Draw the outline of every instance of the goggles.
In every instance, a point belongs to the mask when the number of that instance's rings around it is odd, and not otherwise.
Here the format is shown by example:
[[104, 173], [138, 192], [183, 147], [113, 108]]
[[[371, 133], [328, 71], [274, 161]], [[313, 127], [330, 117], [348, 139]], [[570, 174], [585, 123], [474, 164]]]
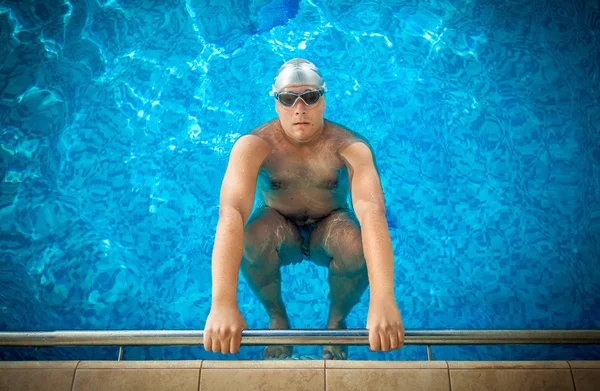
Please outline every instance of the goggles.
[[303, 102], [308, 106], [316, 105], [324, 94], [323, 88], [318, 90], [309, 90], [298, 94], [291, 92], [283, 92], [279, 93], [275, 92], [273, 95], [283, 106], [288, 107], [293, 107], [296, 103], [298, 99], [302, 99]]

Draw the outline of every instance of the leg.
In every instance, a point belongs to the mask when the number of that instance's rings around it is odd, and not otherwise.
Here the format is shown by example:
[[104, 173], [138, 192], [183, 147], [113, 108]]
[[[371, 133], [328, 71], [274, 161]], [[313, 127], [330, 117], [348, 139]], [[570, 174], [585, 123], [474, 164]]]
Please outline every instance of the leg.
[[[300, 250], [301, 246], [300, 235], [297, 229], [273, 208], [264, 207], [255, 211], [247, 223], [244, 233], [244, 247], [241, 268], [243, 274], [251, 288], [264, 307], [269, 317], [269, 329], [286, 329], [290, 328], [288, 316], [281, 297], [281, 281], [280, 266], [295, 262], [299, 262], [302, 258]], [[264, 358], [283, 357], [291, 355], [292, 347], [278, 346], [270, 346], [265, 349]]]
[[[363, 252], [360, 226], [351, 210], [337, 210], [318, 223], [310, 238], [310, 246], [311, 258], [316, 264], [328, 267], [329, 271], [328, 279], [330, 287], [329, 298], [331, 302], [326, 327], [330, 329], [346, 328], [345, 320], [352, 308], [357, 304], [368, 285], [368, 278], [366, 264]], [[347, 347], [333, 346], [326, 346], [323, 350], [323, 358], [328, 359], [347, 359]]]

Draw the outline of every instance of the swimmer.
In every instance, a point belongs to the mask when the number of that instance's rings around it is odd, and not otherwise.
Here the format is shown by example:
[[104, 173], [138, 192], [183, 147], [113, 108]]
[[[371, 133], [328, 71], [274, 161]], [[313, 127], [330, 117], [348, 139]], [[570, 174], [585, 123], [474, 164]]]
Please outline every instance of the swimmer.
[[[316, 66], [305, 59], [292, 59], [279, 68], [271, 92], [278, 117], [240, 137], [233, 145], [221, 189], [219, 216], [212, 258], [212, 301], [204, 332], [204, 346], [207, 351], [236, 354], [240, 346], [242, 330], [248, 327], [239, 310], [236, 295], [240, 270], [269, 316], [269, 329], [291, 329], [290, 321], [281, 296], [281, 266], [297, 263], [305, 259], [328, 269], [329, 297], [330, 303], [326, 329], [346, 329], [346, 317], [370, 285], [370, 299], [366, 326], [369, 333], [369, 346], [372, 351], [392, 351], [404, 345], [404, 328], [394, 293], [394, 268], [392, 244], [385, 214], [384, 198], [372, 150], [364, 138], [345, 127], [324, 119], [326, 85]], [[347, 359], [347, 346], [324, 346], [322, 354], [323, 359]], [[292, 346], [267, 346], [263, 358], [285, 358], [292, 354]], [[256, 195], [261, 206], [253, 210]]]

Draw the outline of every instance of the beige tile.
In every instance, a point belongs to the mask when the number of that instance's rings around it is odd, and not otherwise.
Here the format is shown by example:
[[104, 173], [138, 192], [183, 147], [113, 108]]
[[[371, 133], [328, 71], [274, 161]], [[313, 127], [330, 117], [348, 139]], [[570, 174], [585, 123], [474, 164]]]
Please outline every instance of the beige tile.
[[202, 360], [163, 360], [157, 360], [155, 361], [81, 361], [76, 369], [201, 369]]
[[600, 389], [600, 369], [572, 369], [573, 378], [575, 385], [575, 389], [578, 391], [596, 391]]
[[572, 369], [600, 369], [600, 361], [568, 361], [569, 364]]
[[450, 370], [455, 369], [570, 369], [569, 364], [565, 361], [447, 361]]
[[46, 391], [70, 391], [72, 385], [75, 372], [76, 361], [74, 362], [2, 362], [0, 368], [0, 390], [23, 391], [27, 390]]
[[143, 391], [173, 390], [184, 391], [198, 391], [200, 371], [199, 369], [177, 368], [168, 369], [162, 368], [148, 368], [108, 369], [101, 368], [93, 369], [83, 369], [79, 368], [76, 370], [73, 388], [74, 391], [83, 391], [87, 390], [94, 391], [114, 390]]
[[328, 360], [324, 362], [327, 369], [335, 368], [333, 369], [448, 369], [447, 361], [370, 361], [348, 360]]
[[0, 361], [0, 369], [62, 369], [75, 369], [80, 361]]
[[570, 369], [525, 369], [499, 368], [457, 369], [453, 369], [449, 362], [450, 369], [449, 371], [452, 391], [471, 391], [475, 390], [498, 391], [574, 391]]
[[307, 364], [312, 368], [298, 368], [302, 364], [291, 365], [282, 363], [288, 360], [278, 360], [276, 361], [257, 361], [255, 366], [248, 362], [244, 368], [215, 368], [213, 363], [203, 367], [201, 371], [200, 386], [200, 391], [257, 391], [261, 390], [275, 391], [279, 390], [288, 391], [322, 391], [325, 385], [324, 368], [313, 368], [314, 364]]
[[202, 369], [324, 369], [324, 360], [221, 360], [205, 360], [202, 365]]
[[386, 369], [376, 368], [355, 369], [329, 368], [326, 371], [326, 391], [336, 391], [340, 390], [349, 391], [375, 390], [382, 391], [402, 391], [406, 390], [415, 391], [450, 391], [448, 374], [448, 370], [444, 368], [434, 369], [408, 368], [404, 369], [390, 368]]

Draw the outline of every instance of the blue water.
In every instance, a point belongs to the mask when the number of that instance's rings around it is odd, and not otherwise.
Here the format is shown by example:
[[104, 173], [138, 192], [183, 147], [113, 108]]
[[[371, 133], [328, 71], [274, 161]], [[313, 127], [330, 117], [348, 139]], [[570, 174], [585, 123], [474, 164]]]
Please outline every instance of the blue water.
[[[236, 138], [277, 115], [268, 92], [278, 66], [294, 57], [305, 57], [320, 67], [328, 86], [326, 117], [367, 136], [373, 147], [386, 197], [387, 215], [394, 247], [396, 294], [406, 329], [600, 329], [600, 13], [597, 2], [460, 0], [419, 1], [225, 0], [213, 3], [205, 0], [4, 1], [0, 4], [0, 330], [202, 329], [210, 307], [210, 260], [218, 213], [219, 189], [231, 147]], [[294, 328], [324, 328], [328, 309], [326, 271], [307, 262], [283, 269], [283, 296]], [[510, 346], [506, 347], [433, 347], [436, 359], [600, 359], [599, 347]], [[213, 355], [198, 347], [128, 348], [124, 358], [253, 359], [261, 357], [262, 347], [243, 347], [238, 356]], [[117, 349], [110, 348], [1, 349], [0, 359], [117, 358]], [[241, 276], [238, 303], [250, 329], [267, 328], [267, 316]], [[426, 360], [425, 347], [408, 346], [392, 353], [369, 353], [366, 347], [350, 347], [350, 359]], [[347, 319], [350, 328], [365, 328], [368, 305], [368, 291]], [[319, 347], [297, 347], [297, 356], [320, 356]]]

